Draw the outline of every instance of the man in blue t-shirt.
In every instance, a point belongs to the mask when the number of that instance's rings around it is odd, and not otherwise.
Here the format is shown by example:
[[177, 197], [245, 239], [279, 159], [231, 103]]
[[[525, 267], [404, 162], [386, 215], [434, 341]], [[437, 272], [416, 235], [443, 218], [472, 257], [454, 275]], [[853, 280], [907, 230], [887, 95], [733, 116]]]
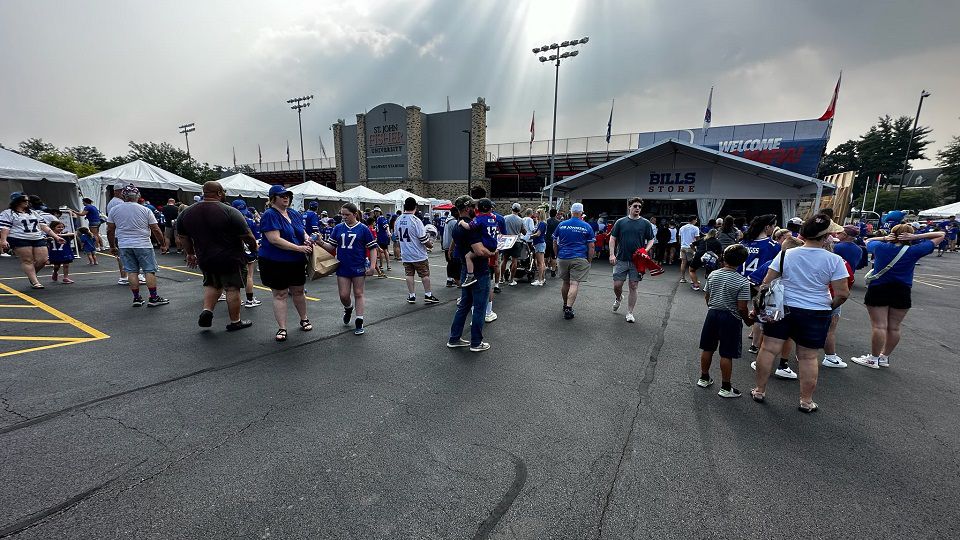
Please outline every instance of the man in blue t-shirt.
[[855, 225], [845, 225], [842, 232], [837, 233], [838, 242], [834, 244], [833, 249], [834, 253], [842, 257], [850, 266], [854, 270], [858, 269], [863, 255], [863, 250], [855, 243], [858, 237], [859, 231], [859, 227]]
[[563, 311], [564, 319], [568, 320], [574, 318], [573, 306], [575, 302], [580, 282], [586, 280], [594, 254], [595, 235], [591, 226], [582, 220], [584, 208], [582, 203], [574, 203], [571, 207], [571, 218], [560, 223], [552, 236], [558, 260], [558, 270], [563, 282], [561, 293], [564, 303]]
[[[483, 342], [482, 330], [484, 322], [489, 322], [486, 313], [490, 295], [490, 267], [487, 261], [495, 254], [496, 240], [493, 241], [493, 249], [489, 248], [491, 233], [486, 227], [496, 227], [496, 220], [489, 214], [476, 215], [474, 210], [475, 202], [468, 196], [461, 196], [455, 200], [454, 206], [458, 209], [460, 221], [470, 222], [470, 228], [466, 229], [459, 223], [452, 228], [452, 239], [454, 255], [460, 262], [461, 273], [460, 278], [462, 283], [466, 277], [466, 253], [473, 253], [475, 258], [474, 269], [475, 283], [469, 287], [463, 287], [447, 342], [448, 347], [453, 348], [469, 346], [472, 352], [481, 352], [490, 348], [489, 343]], [[462, 339], [463, 329], [472, 308], [471, 337], [469, 342]]]
[[303, 214], [304, 228], [308, 235], [319, 233], [319, 216], [316, 210], [318, 209], [319, 205], [317, 201], [311, 201], [308, 205], [308, 210]]

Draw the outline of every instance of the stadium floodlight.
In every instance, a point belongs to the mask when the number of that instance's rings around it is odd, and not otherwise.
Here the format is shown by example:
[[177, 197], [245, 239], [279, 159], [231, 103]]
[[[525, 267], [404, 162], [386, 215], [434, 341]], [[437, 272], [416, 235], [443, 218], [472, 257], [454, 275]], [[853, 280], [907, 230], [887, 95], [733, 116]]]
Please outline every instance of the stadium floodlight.
[[906, 170], [909, 164], [911, 147], [917, 131], [918, 121], [924, 99], [932, 95], [924, 89], [921, 92], [916, 115], [914, 119], [913, 127], [907, 148], [900, 177], [899, 185], [893, 210], [898, 210], [899, 202], [905, 180]]
[[302, 126], [302, 109], [310, 106], [309, 100], [313, 99], [314, 95], [310, 95], [287, 100], [287, 104], [291, 104], [290, 108], [297, 111], [298, 115], [298, 121], [300, 133], [301, 151], [302, 179], [306, 183], [306, 176], [305, 159]]
[[191, 122], [180, 126], [178, 126], [179, 132], [185, 135], [186, 145], [188, 156], [189, 159], [190, 155], [189, 141], [188, 134], [195, 131], [195, 123]]
[[533, 53], [537, 55], [542, 52], [544, 53], [550, 50], [558, 53], [547, 56], [544, 55], [538, 56], [538, 60], [542, 63], [549, 61], [555, 62], [555, 83], [552, 136], [551, 140], [550, 173], [548, 180], [550, 186], [549, 199], [551, 207], [553, 203], [553, 186], [555, 175], [556, 126], [559, 79], [559, 67], [562, 59], [568, 59], [578, 55], [580, 51], [575, 49], [561, 52], [561, 49], [572, 47], [588, 43], [589, 37], [583, 37], [583, 38], [571, 40], [564, 40], [560, 44], [554, 43], [548, 46], [544, 45], [533, 49]]

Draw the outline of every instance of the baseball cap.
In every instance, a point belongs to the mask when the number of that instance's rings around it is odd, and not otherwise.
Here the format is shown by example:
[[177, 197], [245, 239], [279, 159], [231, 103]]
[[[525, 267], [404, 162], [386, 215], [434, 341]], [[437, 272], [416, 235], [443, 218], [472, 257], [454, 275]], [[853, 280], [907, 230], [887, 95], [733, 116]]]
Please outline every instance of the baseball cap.
[[114, 184], [113, 188], [116, 192], [120, 192], [125, 186], [126, 188], [127, 183], [121, 182], [117, 182], [119, 183]]
[[27, 198], [27, 195], [24, 194], [20, 192], [12, 192], [10, 195], [10, 202], [13, 202], [23, 198]]
[[801, 229], [800, 234], [803, 238], [810, 239], [815, 239], [820, 238], [827, 234], [831, 234], [843, 231], [843, 228], [824, 215], [818, 215], [806, 221]]
[[328, 215], [328, 211], [324, 210], [321, 213], [322, 216], [326, 216]]
[[854, 225], [844, 225], [843, 228], [843, 232], [849, 236], [854, 237], [858, 237], [860, 232], [859, 228]]
[[138, 188], [132, 184], [127, 184], [121, 191], [121, 196], [125, 199], [131, 196], [135, 195], [139, 198], [140, 193]]
[[572, 203], [570, 210], [571, 212], [582, 213], [584, 212], [584, 207], [582, 203], [574, 203], [573, 205]]
[[235, 208], [239, 210], [246, 208], [246, 206], [245, 202], [241, 199], [236, 199], [232, 201], [231, 205]]
[[269, 188], [268, 194], [271, 199], [272, 198], [279, 195], [293, 195], [287, 188], [282, 185], [274, 185]]
[[311, 209], [317, 209], [319, 206], [318, 202], [314, 201], [311, 201], [308, 206]]
[[374, 212], [382, 212], [381, 208], [379, 206], [375, 206], [373, 209]]
[[517, 211], [521, 210], [522, 207], [521, 206], [518, 202], [514, 202], [511, 207], [511, 208], [513, 211]]
[[201, 199], [202, 198], [198, 195], [196, 195], [193, 197], [193, 201], [195, 202], [199, 202]]
[[789, 220], [790, 225], [791, 224], [797, 225], [801, 225], [803, 224], [803, 220], [798, 217], [794, 217]]
[[458, 209], [462, 209], [468, 206], [475, 204], [475, 202], [469, 195], [464, 195], [457, 198], [454, 202], [454, 206]]
[[494, 207], [494, 203], [490, 199], [486, 198], [483, 198], [477, 201], [477, 208], [484, 212], [490, 211]]

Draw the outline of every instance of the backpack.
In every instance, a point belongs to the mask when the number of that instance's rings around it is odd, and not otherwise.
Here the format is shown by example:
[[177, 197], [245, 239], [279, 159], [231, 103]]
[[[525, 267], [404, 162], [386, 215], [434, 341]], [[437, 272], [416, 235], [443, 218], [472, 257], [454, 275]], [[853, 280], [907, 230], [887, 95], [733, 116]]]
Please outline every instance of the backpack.
[[774, 279], [768, 284], [761, 286], [755, 304], [755, 310], [758, 320], [764, 323], [776, 322], [782, 320], [785, 316], [784, 293], [784, 287], [782, 281], [784, 267], [785, 251], [781, 251], [780, 256], [780, 277]]

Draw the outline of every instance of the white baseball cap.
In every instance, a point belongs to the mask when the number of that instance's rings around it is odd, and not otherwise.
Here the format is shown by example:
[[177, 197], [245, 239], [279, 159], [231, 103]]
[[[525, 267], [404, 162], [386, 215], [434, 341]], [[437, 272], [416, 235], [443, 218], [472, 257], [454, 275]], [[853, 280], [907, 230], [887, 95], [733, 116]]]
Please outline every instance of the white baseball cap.
[[570, 210], [571, 212], [582, 213], [584, 212], [584, 207], [582, 203], [574, 203], [573, 205], [572, 203]]

